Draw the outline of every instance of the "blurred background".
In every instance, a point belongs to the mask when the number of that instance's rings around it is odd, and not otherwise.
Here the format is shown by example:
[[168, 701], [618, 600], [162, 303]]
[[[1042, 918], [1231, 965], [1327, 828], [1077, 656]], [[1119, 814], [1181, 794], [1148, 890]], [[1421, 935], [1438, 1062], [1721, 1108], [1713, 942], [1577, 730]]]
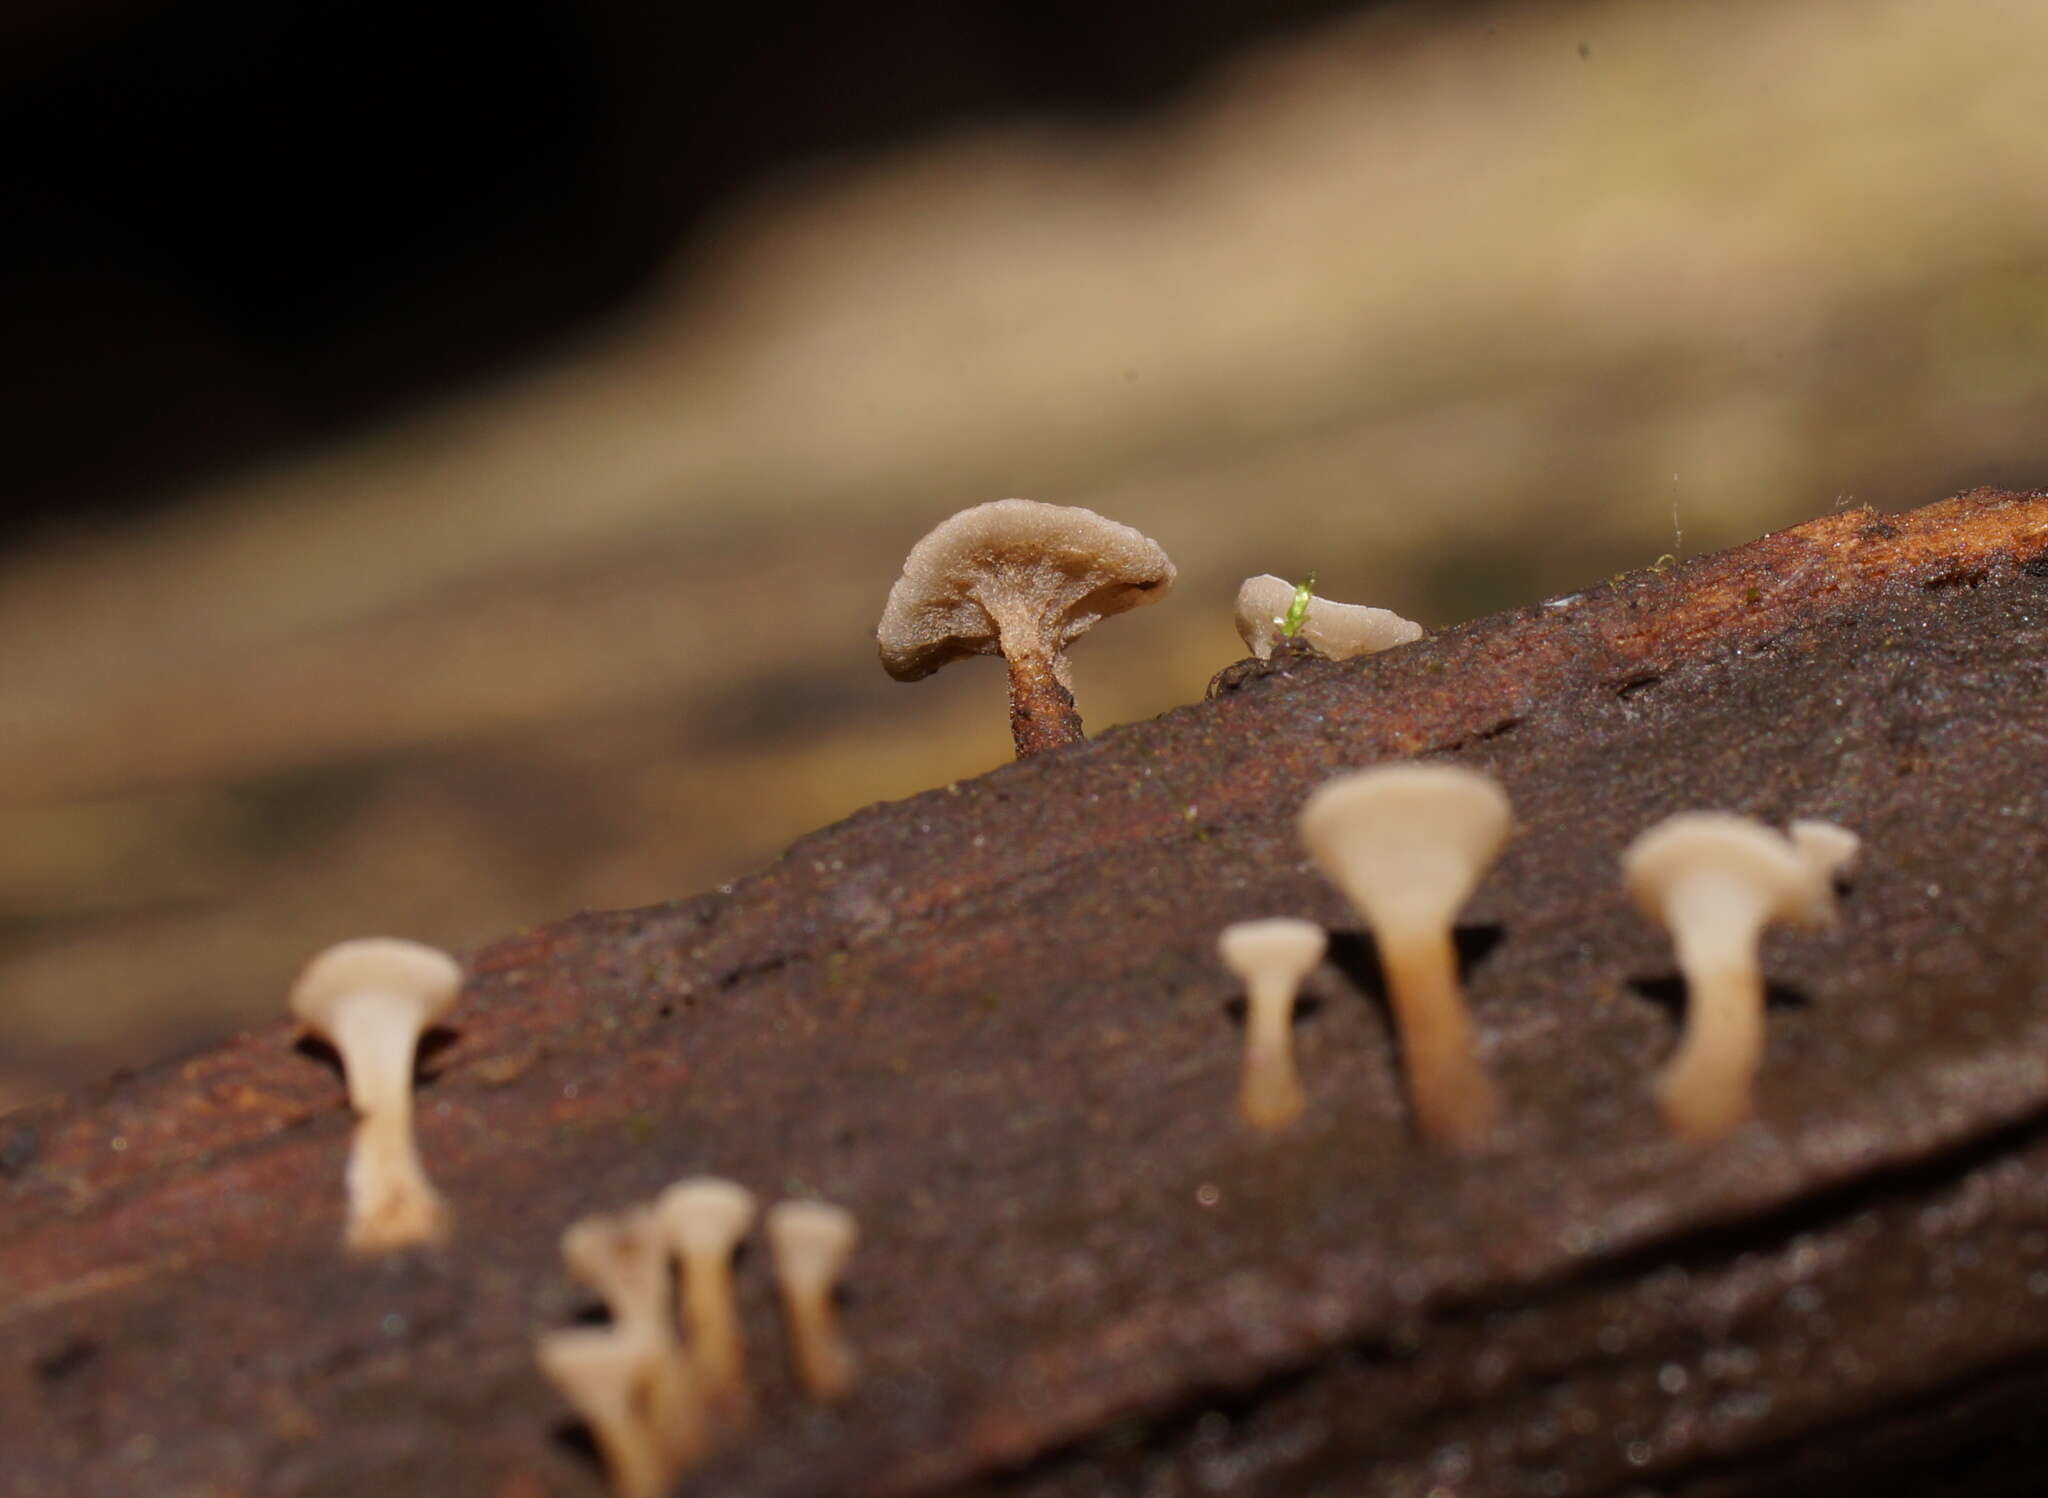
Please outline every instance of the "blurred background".
[[1975, 485], [2048, 483], [2048, 7], [2021, 0], [1600, 0], [1402, 5], [1276, 0], [961, 0], [729, 13], [715, 33], [639, 0], [20, 0], [0, 26], [0, 1108], [272, 1017], [296, 965], [330, 940], [382, 931], [463, 947], [577, 910], [682, 897], [753, 870], [807, 829], [1008, 759], [1000, 666], [977, 660], [906, 687], [878, 668], [871, 632], [905, 549], [953, 509], [1009, 494], [1089, 506], [1151, 533], [1182, 567], [1175, 595], [1093, 634], [1075, 655], [1081, 710], [1096, 730], [1193, 700], [1239, 650], [1228, 607], [1244, 574], [1318, 572], [1321, 591], [1444, 625], [1857, 502], [1901, 508]]

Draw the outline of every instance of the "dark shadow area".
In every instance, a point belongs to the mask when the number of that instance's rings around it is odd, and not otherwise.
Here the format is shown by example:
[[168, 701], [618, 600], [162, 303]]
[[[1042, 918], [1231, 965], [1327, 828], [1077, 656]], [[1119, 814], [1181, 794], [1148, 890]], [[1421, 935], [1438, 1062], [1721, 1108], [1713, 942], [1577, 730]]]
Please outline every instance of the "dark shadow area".
[[[1328, 956], [1357, 988], [1385, 1012], [1390, 1003], [1376, 946], [1369, 930], [1330, 931]], [[1505, 926], [1491, 923], [1456, 927], [1453, 936], [1461, 983], [1469, 983], [1471, 973], [1505, 941]], [[1391, 1012], [1385, 1014], [1391, 1025]]]
[[[434, 1084], [440, 1074], [435, 1061], [459, 1039], [457, 1031], [450, 1027], [432, 1026], [422, 1035], [415, 1052], [413, 1081], [416, 1088]], [[345, 1081], [345, 1071], [340, 1054], [331, 1043], [322, 1037], [308, 1033], [299, 1036], [293, 1043], [293, 1050], [328, 1067]]]
[[385, 0], [213, 0], [175, 6], [136, 0], [86, 0], [64, 12], [31, 6], [0, 17], [0, 321], [8, 330], [0, 435], [9, 456], [8, 533], [144, 507], [165, 486], [359, 423], [520, 360], [617, 309], [682, 247], [710, 211], [781, 164], [865, 152], [967, 121], [1030, 112], [1102, 116], [1150, 109], [1230, 53], [1348, 7], [1322, 0], [1125, 5], [979, 3], [706, 11], [605, 0], [460, 0], [426, 9]]
[[[1319, 1014], [1324, 1006], [1324, 1000], [1318, 995], [1303, 993], [1298, 995], [1291, 1011], [1291, 1023], [1297, 1026]], [[1242, 994], [1225, 1001], [1224, 1011], [1231, 1024], [1240, 1029], [1244, 1027], [1248, 1012], [1248, 1001]]]
[[581, 1420], [563, 1420], [551, 1428], [549, 1440], [558, 1448], [599, 1473], [604, 1471], [603, 1460], [592, 1432]]
[[[1682, 1026], [1686, 1011], [1686, 986], [1682, 977], [1676, 974], [1630, 978], [1625, 986], [1637, 996], [1664, 1011], [1674, 1026]], [[1765, 990], [1766, 1008], [1771, 1009], [1799, 1010], [1810, 1007], [1811, 999], [1803, 990], [1779, 983], [1767, 983]]]

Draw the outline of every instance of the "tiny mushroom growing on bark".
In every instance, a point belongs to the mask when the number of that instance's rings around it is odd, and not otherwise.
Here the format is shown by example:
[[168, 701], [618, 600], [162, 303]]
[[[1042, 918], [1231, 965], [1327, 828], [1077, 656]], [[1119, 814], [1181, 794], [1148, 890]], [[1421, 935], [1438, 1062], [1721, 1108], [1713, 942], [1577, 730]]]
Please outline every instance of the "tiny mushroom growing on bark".
[[1239, 922], [1225, 928], [1219, 938], [1219, 953], [1226, 966], [1247, 986], [1246, 1047], [1238, 1104], [1241, 1116], [1256, 1128], [1274, 1131], [1295, 1122], [1304, 1110], [1305, 1100], [1294, 1061], [1291, 1034], [1293, 1010], [1300, 983], [1322, 958], [1328, 942], [1324, 930], [1311, 922], [1287, 917]]
[[[1386, 609], [1338, 603], [1311, 595], [1293, 638], [1304, 641], [1321, 655], [1334, 661], [1381, 651], [1422, 638], [1423, 626]], [[1237, 597], [1235, 621], [1239, 636], [1259, 660], [1268, 660], [1285, 632], [1285, 621], [1297, 595], [1297, 585], [1269, 573], [1244, 580]]]
[[1403, 1052], [1408, 1083], [1420, 1128], [1429, 1139], [1458, 1148], [1476, 1148], [1490, 1131], [1498, 1114], [1497, 1094], [1474, 1054], [1473, 1032], [1460, 985], [1453, 936], [1453, 920], [1510, 831], [1510, 805], [1498, 784], [1483, 774], [1451, 766], [1405, 764], [1347, 773], [1327, 782], [1310, 795], [1299, 816], [1299, 831], [1313, 859], [1364, 916], [1374, 935]]
[[291, 1011], [307, 1028], [332, 1044], [343, 1062], [350, 1100], [359, 1118], [346, 1175], [350, 1203], [346, 1241], [355, 1251], [374, 1252], [440, 1240], [448, 1231], [449, 1213], [424, 1173], [412, 1132], [412, 1091], [416, 1050], [421, 1035], [448, 1012], [462, 987], [462, 972], [455, 960], [437, 949], [400, 939], [368, 938], [343, 942], [317, 955], [298, 978], [290, 994]]
[[664, 1452], [678, 1468], [696, 1460], [705, 1448], [704, 1411], [694, 1371], [684, 1356], [670, 1309], [671, 1279], [667, 1246], [652, 1209], [641, 1205], [621, 1212], [584, 1217], [564, 1231], [559, 1249], [570, 1274], [603, 1296], [621, 1342], [640, 1350], [642, 1383], [641, 1398], [646, 1418]]
[[778, 1287], [788, 1325], [791, 1353], [801, 1383], [811, 1398], [829, 1403], [843, 1397], [850, 1387], [858, 1366], [838, 1324], [833, 1302], [835, 1287], [858, 1240], [858, 1226], [851, 1212], [817, 1200], [778, 1202], [767, 1214], [764, 1228], [772, 1250]]
[[738, 1184], [718, 1178], [702, 1177], [678, 1182], [661, 1193], [656, 1209], [665, 1237], [681, 1263], [684, 1317], [690, 1331], [690, 1353], [706, 1399], [728, 1420], [738, 1415], [745, 1406], [744, 1351], [732, 1280], [732, 1256], [755, 1219], [757, 1204], [754, 1194]]
[[1626, 889], [1644, 913], [1670, 932], [1687, 993], [1685, 1030], [1680, 1045], [1658, 1082], [1659, 1100], [1671, 1129], [1682, 1137], [1703, 1142], [1722, 1137], [1749, 1116], [1753, 1080], [1763, 1049], [1765, 990], [1759, 959], [1760, 934], [1771, 923], [1822, 926], [1834, 916], [1832, 877], [1860, 845], [1854, 834], [1826, 823], [1797, 822], [1789, 839], [1750, 819], [1726, 813], [1701, 812], [1673, 815], [1639, 835], [1623, 853]]
[[679, 1469], [667, 1454], [646, 1410], [646, 1347], [611, 1328], [581, 1327], [544, 1332], [537, 1341], [536, 1357], [539, 1367], [588, 1427], [608, 1470], [614, 1498], [663, 1498]]
[[1008, 664], [1011, 729], [1019, 758], [1060, 747], [1083, 738], [1064, 649], [1099, 620], [1159, 599], [1173, 584], [1176, 569], [1162, 548], [1136, 530], [1082, 508], [1005, 498], [960, 511], [915, 544], [890, 595], [876, 634], [883, 664], [897, 680], [918, 680], [965, 655], [1002, 654]]

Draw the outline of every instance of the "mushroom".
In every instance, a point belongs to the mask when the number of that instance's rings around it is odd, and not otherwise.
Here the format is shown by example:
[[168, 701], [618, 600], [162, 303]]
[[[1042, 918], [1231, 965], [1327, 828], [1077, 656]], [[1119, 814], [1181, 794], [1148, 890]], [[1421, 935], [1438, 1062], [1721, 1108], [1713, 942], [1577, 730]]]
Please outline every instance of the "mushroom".
[[766, 1215], [765, 1230], [772, 1250], [778, 1287], [788, 1325], [791, 1351], [800, 1382], [813, 1399], [828, 1402], [841, 1398], [850, 1388], [857, 1365], [837, 1323], [833, 1300], [836, 1284], [857, 1242], [858, 1230], [854, 1215], [842, 1208], [818, 1201], [779, 1201]]
[[1304, 1110], [1305, 1100], [1294, 1063], [1291, 1040], [1292, 1015], [1299, 984], [1323, 957], [1328, 940], [1322, 928], [1311, 922], [1287, 917], [1234, 923], [1221, 932], [1217, 946], [1223, 963], [1245, 984], [1247, 997], [1246, 1048], [1238, 1104], [1241, 1116], [1256, 1128], [1275, 1131], [1294, 1122]]
[[876, 634], [883, 666], [897, 680], [917, 680], [966, 655], [1002, 654], [1008, 664], [1011, 726], [1018, 758], [1061, 747], [1083, 738], [1064, 649], [1099, 620], [1156, 600], [1172, 586], [1176, 569], [1161, 547], [1134, 529], [1084, 509], [1012, 498], [968, 508], [945, 520], [913, 547], [891, 592]]
[[640, 1350], [644, 1413], [662, 1448], [678, 1467], [696, 1459], [705, 1447], [702, 1399], [693, 1370], [684, 1356], [670, 1311], [670, 1273], [667, 1247], [653, 1208], [638, 1206], [618, 1213], [590, 1215], [572, 1224], [563, 1234], [559, 1249], [570, 1274], [603, 1296], [620, 1340]]
[[[1423, 626], [1386, 609], [1337, 603], [1311, 594], [1294, 635], [1328, 659], [1339, 660], [1381, 651], [1422, 638]], [[1279, 638], [1286, 634], [1285, 623], [1298, 591], [1296, 583], [1268, 574], [1245, 579], [1236, 598], [1236, 627], [1241, 638], [1259, 660], [1270, 659]]]
[[419, 1037], [450, 1010], [463, 984], [460, 966], [444, 952], [411, 941], [368, 937], [339, 943], [316, 956], [298, 978], [290, 994], [290, 1010], [313, 1032], [335, 1046], [344, 1066], [350, 1100], [359, 1118], [346, 1175], [349, 1203], [347, 1245], [363, 1253], [441, 1240], [450, 1226], [447, 1208], [426, 1177], [416, 1149], [412, 1127], [412, 1085]]
[[744, 1351], [732, 1280], [732, 1255], [756, 1218], [756, 1196], [738, 1184], [718, 1178], [702, 1177], [679, 1182], [664, 1190], [655, 1208], [666, 1240], [681, 1262], [684, 1316], [690, 1331], [690, 1352], [705, 1398], [731, 1415], [745, 1406]]
[[667, 1454], [645, 1410], [647, 1349], [644, 1343], [608, 1328], [581, 1327], [545, 1332], [536, 1341], [536, 1360], [542, 1371], [589, 1428], [607, 1468], [615, 1498], [662, 1498], [679, 1469]]
[[1511, 814], [1505, 794], [1489, 776], [1452, 766], [1406, 764], [1347, 773], [1327, 782], [1310, 795], [1299, 814], [1299, 832], [1313, 859], [1365, 918], [1375, 938], [1405, 1059], [1408, 1085], [1424, 1136], [1456, 1148], [1475, 1149], [1489, 1132], [1499, 1112], [1496, 1092], [1474, 1056], [1473, 1033], [1460, 988], [1452, 921], [1508, 835]]
[[1626, 889], [1643, 912], [1670, 932], [1687, 993], [1685, 1030], [1680, 1045], [1658, 1081], [1658, 1096], [1669, 1126], [1681, 1137], [1704, 1142], [1721, 1137], [1741, 1123], [1751, 1112], [1751, 1089], [1763, 1047], [1765, 992], [1759, 961], [1760, 935], [1770, 923], [1821, 926], [1833, 916], [1832, 875], [1856, 848], [1854, 835], [1829, 824], [1806, 822], [1789, 838], [1750, 819], [1726, 813], [1700, 812], [1673, 815], [1639, 835], [1622, 854]]

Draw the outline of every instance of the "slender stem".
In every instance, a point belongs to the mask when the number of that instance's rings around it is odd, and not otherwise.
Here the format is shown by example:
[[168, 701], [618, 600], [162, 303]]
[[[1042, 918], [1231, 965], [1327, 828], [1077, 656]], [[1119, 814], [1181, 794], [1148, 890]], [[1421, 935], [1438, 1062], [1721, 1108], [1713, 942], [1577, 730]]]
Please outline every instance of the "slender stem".
[[1463, 998], [1450, 930], [1383, 947], [1382, 958], [1400, 1037], [1410, 1093], [1419, 1126], [1426, 1137], [1455, 1149], [1477, 1149], [1489, 1134], [1499, 1114], [1498, 1094], [1473, 1053], [1473, 1033]]
[[734, 1301], [730, 1267], [730, 1246], [710, 1252], [700, 1250], [686, 1256], [683, 1268], [685, 1311], [690, 1330], [690, 1352], [708, 1398], [716, 1404], [728, 1406], [744, 1401], [745, 1385], [743, 1339]]
[[1305, 1109], [1305, 1098], [1294, 1062], [1291, 1029], [1296, 990], [1289, 983], [1254, 982], [1248, 994], [1246, 1048], [1239, 1102], [1240, 1114], [1255, 1127], [1272, 1130], [1286, 1127], [1296, 1121]]
[[364, 1115], [357, 1126], [346, 1175], [350, 1207], [347, 1243], [360, 1252], [376, 1252], [443, 1239], [449, 1228], [449, 1216], [445, 1204], [427, 1179], [414, 1142], [409, 1109], [388, 1109]]
[[1687, 984], [1687, 1015], [1684, 1037], [1658, 1082], [1659, 1097], [1669, 1126], [1681, 1137], [1704, 1142], [1719, 1138], [1741, 1124], [1751, 1111], [1753, 1079], [1761, 1059], [1764, 1037], [1764, 993], [1761, 975], [1756, 965], [1722, 962], [1712, 967], [1683, 966]]
[[850, 1387], [856, 1370], [854, 1359], [837, 1325], [829, 1286], [803, 1286], [784, 1293], [785, 1311], [789, 1321], [792, 1353], [802, 1385], [812, 1398], [827, 1403], [841, 1398]]

